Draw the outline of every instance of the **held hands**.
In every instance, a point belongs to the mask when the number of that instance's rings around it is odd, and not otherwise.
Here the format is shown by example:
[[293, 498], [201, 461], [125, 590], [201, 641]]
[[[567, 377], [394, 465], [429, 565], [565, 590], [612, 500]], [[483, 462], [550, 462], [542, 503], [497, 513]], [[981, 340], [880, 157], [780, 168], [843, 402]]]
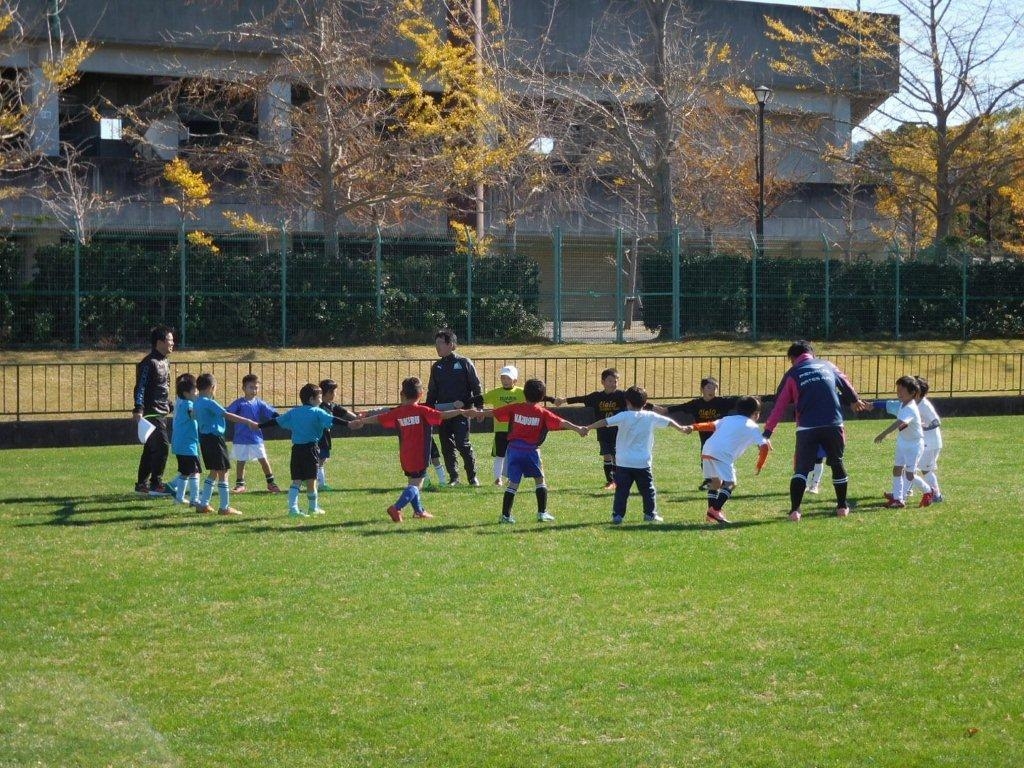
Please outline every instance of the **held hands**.
[[589, 427], [580, 425], [574, 425], [573, 429], [582, 437], [586, 437], [589, 432]]
[[680, 431], [684, 434], [691, 434], [694, 430], [692, 425], [682, 425]]
[[864, 400], [858, 400], [853, 403], [851, 407], [854, 412], [861, 413], [866, 412], [872, 410], [872, 405]]
[[566, 404], [566, 398], [562, 397], [554, 397], [554, 403], [556, 407], [560, 407]]
[[348, 428], [352, 430], [356, 430], [361, 429], [365, 422], [362, 418], [357, 418], [347, 423]]

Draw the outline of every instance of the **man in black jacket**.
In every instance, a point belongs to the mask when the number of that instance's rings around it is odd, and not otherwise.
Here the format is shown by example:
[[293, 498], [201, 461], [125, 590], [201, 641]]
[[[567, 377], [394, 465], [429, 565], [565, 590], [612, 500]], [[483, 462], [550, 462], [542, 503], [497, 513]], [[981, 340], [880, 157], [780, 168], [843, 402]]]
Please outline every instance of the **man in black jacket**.
[[166, 420], [171, 411], [169, 396], [169, 357], [174, 347], [174, 330], [162, 324], [151, 329], [151, 351], [137, 365], [132, 415], [136, 426], [143, 418], [155, 427], [143, 447], [135, 489], [136, 493], [148, 495], [166, 495], [172, 492], [163, 483], [162, 478], [169, 452], [169, 443]]
[[[457, 408], [482, 407], [483, 403], [480, 381], [472, 361], [455, 353], [457, 342], [456, 334], [449, 329], [442, 329], [435, 335], [435, 348], [440, 359], [432, 365], [427, 389], [426, 405], [442, 410]], [[475, 486], [480, 484], [476, 474], [475, 457], [469, 438], [469, 421], [465, 416], [446, 419], [438, 429], [443, 457], [452, 485], [459, 485], [456, 449], [463, 459], [469, 484]]]

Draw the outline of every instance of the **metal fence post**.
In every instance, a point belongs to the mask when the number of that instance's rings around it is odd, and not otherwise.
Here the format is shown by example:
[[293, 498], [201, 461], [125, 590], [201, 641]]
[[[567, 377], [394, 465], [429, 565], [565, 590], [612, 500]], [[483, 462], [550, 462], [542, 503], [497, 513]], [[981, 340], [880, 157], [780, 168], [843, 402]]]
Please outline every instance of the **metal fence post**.
[[376, 318], [378, 326], [378, 333], [383, 334], [383, 294], [384, 290], [383, 283], [382, 240], [383, 239], [378, 225], [375, 229], [374, 247], [375, 269], [375, 284], [376, 302], [375, 306]]
[[475, 246], [472, 233], [467, 233], [466, 273], [466, 331], [467, 343], [473, 343], [473, 326], [472, 322], [473, 312], [472, 308], [473, 288], [473, 252]]
[[80, 283], [81, 261], [81, 240], [76, 234], [74, 246], [74, 349], [79, 349], [81, 340], [80, 326], [81, 316], [81, 300]]
[[615, 282], [615, 315], [616, 343], [624, 343], [624, 338], [623, 332], [624, 320], [623, 314], [624, 306], [623, 272], [624, 261], [622, 229], [617, 227], [615, 245], [616, 249], [615, 262], [616, 277]]
[[831, 248], [825, 235], [821, 235], [824, 245], [824, 335], [826, 340], [830, 340], [831, 314], [830, 300], [831, 298], [831, 280], [830, 271], [831, 261], [830, 256]]
[[187, 309], [186, 304], [187, 298], [187, 254], [184, 219], [179, 225], [178, 238], [179, 260], [179, 289], [180, 293], [179, 310], [179, 328], [178, 339], [179, 345], [183, 348], [187, 347], [186, 321]]
[[282, 222], [280, 228], [280, 237], [279, 244], [281, 273], [280, 284], [281, 326], [281, 344], [282, 348], [287, 347], [287, 239], [286, 224]]
[[895, 323], [894, 336], [897, 341], [901, 338], [901, 255], [898, 245], [894, 252], [894, 259], [895, 299]]
[[562, 254], [562, 233], [560, 227], [555, 227], [553, 235], [554, 279], [553, 318], [552, 340], [556, 343], [562, 342]]
[[761, 246], [755, 235], [751, 236], [752, 242], [751, 281], [751, 334], [752, 340], [756, 342], [758, 338], [757, 303], [757, 268], [758, 256]]
[[681, 260], [680, 231], [678, 227], [673, 229], [670, 245], [671, 249], [672, 289], [672, 340], [677, 341], [681, 338]]
[[962, 340], [966, 341], [968, 337], [967, 325], [968, 313], [968, 261], [969, 257], [966, 252], [961, 252], [962, 278], [961, 324], [962, 328]]

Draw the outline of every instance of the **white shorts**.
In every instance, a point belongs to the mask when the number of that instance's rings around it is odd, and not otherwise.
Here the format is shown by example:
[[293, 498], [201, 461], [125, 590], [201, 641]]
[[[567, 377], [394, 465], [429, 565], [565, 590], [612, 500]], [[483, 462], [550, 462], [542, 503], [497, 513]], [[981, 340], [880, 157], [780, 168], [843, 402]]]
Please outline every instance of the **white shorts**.
[[938, 458], [941, 452], [941, 446], [935, 448], [925, 447], [918, 464], [918, 471], [925, 472], [934, 471], [937, 467]]
[[231, 456], [232, 460], [237, 461], [252, 461], [260, 459], [266, 459], [267, 455], [264, 443], [252, 444], [240, 444], [232, 443]]
[[724, 482], [736, 484], [736, 473], [734, 464], [725, 462], [704, 456], [702, 460], [703, 474], [705, 478], [717, 478]]
[[915, 472], [920, 464], [923, 451], [923, 441], [906, 442], [897, 440], [896, 444], [894, 466], [903, 467], [905, 472]]

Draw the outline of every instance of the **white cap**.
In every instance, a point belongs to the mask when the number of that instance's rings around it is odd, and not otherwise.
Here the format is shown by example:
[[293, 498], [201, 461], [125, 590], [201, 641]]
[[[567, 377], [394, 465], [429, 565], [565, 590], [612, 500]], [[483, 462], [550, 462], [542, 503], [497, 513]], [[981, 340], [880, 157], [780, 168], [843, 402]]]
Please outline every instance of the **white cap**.
[[518, 380], [519, 374], [518, 370], [514, 365], [509, 365], [502, 368], [499, 372], [499, 376], [507, 376], [514, 380]]

